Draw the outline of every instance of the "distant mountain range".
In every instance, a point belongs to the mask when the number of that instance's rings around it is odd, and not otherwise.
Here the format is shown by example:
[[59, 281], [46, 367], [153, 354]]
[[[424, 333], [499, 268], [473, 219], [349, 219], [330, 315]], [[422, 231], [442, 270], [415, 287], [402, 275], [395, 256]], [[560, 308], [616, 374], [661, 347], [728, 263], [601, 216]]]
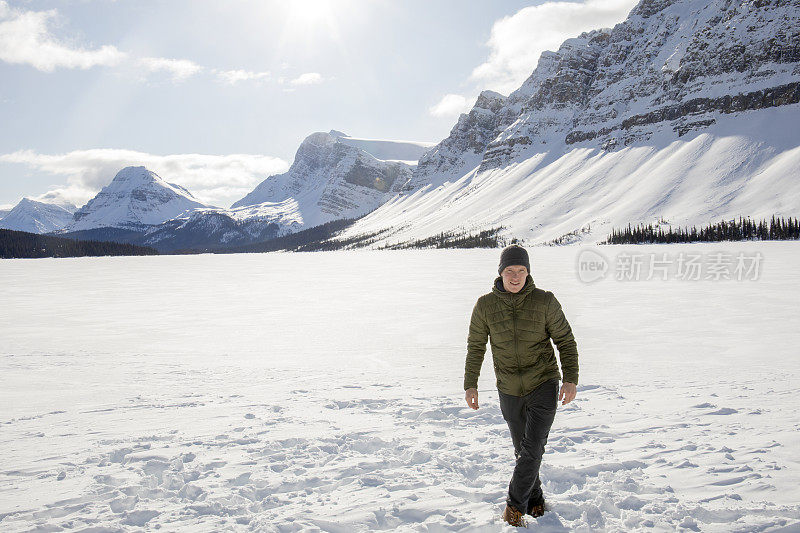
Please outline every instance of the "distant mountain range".
[[481, 93], [470, 112], [461, 115], [447, 138], [435, 144], [353, 138], [338, 131], [313, 133], [302, 142], [287, 173], [267, 177], [251, 192], [227, 209], [204, 205], [183, 188], [168, 183], [143, 167], [124, 168], [96, 197], [69, 217], [26, 199], [0, 220], [0, 227], [92, 238], [121, 240], [165, 250], [244, 246], [340, 219], [359, 219], [337, 237], [349, 243], [382, 246], [406, 243], [444, 233], [474, 234], [491, 228], [527, 243], [596, 242], [627, 223], [702, 224], [739, 216], [797, 215], [800, 204], [800, 41], [800, 3], [781, 0], [734, 2], [727, 0], [642, 0], [623, 23], [566, 40], [557, 52], [545, 52], [531, 76], [508, 97], [488, 90]]
[[[291, 167], [285, 174], [268, 177], [250, 193], [227, 209], [208, 206], [196, 200], [189, 191], [164, 179], [143, 167], [128, 167], [120, 171], [109, 184], [84, 206], [56, 223], [44, 225], [41, 212], [26, 208], [27, 217], [4, 218], [0, 223], [9, 219], [7, 228], [30, 231], [41, 227], [39, 233], [54, 232], [59, 235], [82, 239], [111, 240], [155, 247], [163, 252], [189, 248], [217, 248], [239, 246], [266, 240], [334, 220], [357, 218], [376, 208], [391, 198], [408, 183], [417, 160], [432, 144], [412, 142], [354, 138], [337, 131], [313, 133], [301, 143]], [[25, 199], [17, 209], [29, 204]]]

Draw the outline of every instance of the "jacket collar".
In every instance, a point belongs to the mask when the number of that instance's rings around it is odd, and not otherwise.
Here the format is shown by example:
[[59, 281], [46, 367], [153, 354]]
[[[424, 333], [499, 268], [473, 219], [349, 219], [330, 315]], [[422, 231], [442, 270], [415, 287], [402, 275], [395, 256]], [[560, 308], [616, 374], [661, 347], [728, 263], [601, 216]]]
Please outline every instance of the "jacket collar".
[[511, 293], [505, 290], [503, 286], [502, 277], [500, 276], [496, 277], [493, 285], [492, 292], [502, 297], [510, 298], [512, 294], [523, 296], [532, 292], [535, 286], [532, 276], [528, 274], [523, 288], [518, 293]]

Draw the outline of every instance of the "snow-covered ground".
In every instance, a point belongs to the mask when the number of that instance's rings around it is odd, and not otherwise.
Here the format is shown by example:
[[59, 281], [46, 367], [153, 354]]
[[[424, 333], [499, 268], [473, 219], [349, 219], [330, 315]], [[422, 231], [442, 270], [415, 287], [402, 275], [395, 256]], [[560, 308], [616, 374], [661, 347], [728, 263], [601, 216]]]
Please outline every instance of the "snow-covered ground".
[[[499, 410], [489, 355], [479, 384], [481, 409], [471, 412], [463, 401], [462, 380], [468, 316], [477, 297], [490, 289], [500, 250], [469, 250], [60, 259], [0, 260], [0, 531], [370, 531], [512, 531], [499, 520], [513, 463], [511, 440]], [[604, 530], [800, 531], [800, 358], [798, 242], [746, 243], [657, 246], [530, 248], [534, 281], [557, 295], [575, 331], [582, 370], [577, 400], [557, 412], [541, 474], [551, 511], [529, 526], [539, 531]], [[682, 279], [673, 270], [682, 254], [700, 256], [701, 278], [720, 275], [720, 250], [732, 257], [762, 255], [758, 270], [735, 279]], [[576, 266], [604, 260], [611, 269], [598, 282], [581, 281]], [[640, 278], [623, 280], [626, 252], [645, 261]], [[670, 268], [648, 280], [650, 252]]]

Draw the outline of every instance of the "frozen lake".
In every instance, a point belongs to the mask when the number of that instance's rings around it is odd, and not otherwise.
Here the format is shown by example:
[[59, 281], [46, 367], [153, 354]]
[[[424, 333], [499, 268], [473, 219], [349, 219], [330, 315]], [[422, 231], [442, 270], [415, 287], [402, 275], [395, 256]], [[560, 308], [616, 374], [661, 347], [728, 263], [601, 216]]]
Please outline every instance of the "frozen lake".
[[[481, 409], [473, 412], [464, 404], [462, 382], [469, 315], [477, 297], [491, 290], [500, 250], [430, 250], [18, 260], [0, 262], [0, 531], [115, 531], [146, 530], [187, 531], [497, 531], [513, 463], [511, 440], [499, 409], [489, 353], [479, 383]], [[529, 248], [534, 282], [558, 297], [577, 339], [581, 366], [577, 400], [558, 411], [541, 471], [551, 511], [530, 526], [541, 531], [638, 529], [724, 531], [800, 530], [800, 471], [800, 316], [800, 242], [746, 242], [742, 243], [595, 247], [610, 267], [604, 278], [589, 283], [579, 268], [587, 258], [580, 247]], [[762, 256], [758, 271], [720, 270], [720, 251], [727, 258]], [[674, 271], [682, 254], [700, 257], [701, 279], [683, 279]], [[623, 267], [631, 256], [645, 261], [638, 279]], [[651, 276], [647, 267], [656, 257], [667, 270]]]

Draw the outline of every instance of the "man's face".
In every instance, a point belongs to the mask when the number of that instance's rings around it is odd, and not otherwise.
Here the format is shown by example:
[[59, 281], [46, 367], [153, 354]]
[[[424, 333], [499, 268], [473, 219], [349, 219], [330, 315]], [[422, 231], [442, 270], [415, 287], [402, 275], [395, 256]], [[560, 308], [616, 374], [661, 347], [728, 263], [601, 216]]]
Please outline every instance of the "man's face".
[[526, 266], [513, 265], [505, 268], [501, 273], [504, 289], [509, 292], [516, 293], [520, 291], [524, 285], [528, 272]]

